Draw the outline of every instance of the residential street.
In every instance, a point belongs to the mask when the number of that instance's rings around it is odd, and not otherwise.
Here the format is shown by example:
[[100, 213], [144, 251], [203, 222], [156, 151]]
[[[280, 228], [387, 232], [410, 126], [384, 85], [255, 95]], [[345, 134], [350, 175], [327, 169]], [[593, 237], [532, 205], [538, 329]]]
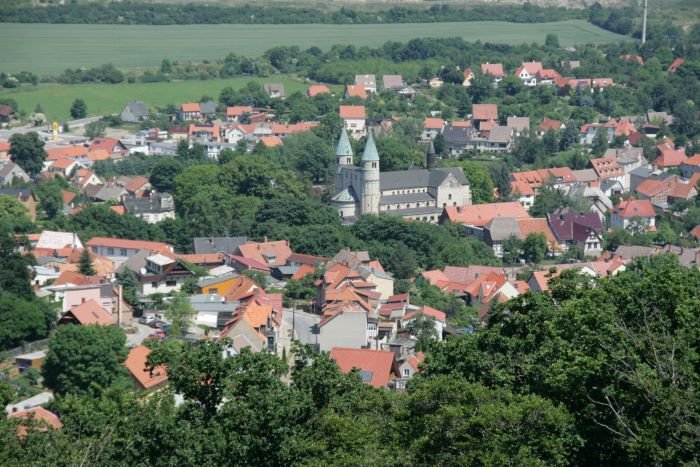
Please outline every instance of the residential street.
[[295, 313], [292, 309], [286, 308], [283, 311], [283, 317], [284, 323], [290, 331], [294, 326], [294, 334], [296, 339], [305, 344], [316, 344], [317, 342], [316, 328], [320, 320], [320, 316], [297, 310]]

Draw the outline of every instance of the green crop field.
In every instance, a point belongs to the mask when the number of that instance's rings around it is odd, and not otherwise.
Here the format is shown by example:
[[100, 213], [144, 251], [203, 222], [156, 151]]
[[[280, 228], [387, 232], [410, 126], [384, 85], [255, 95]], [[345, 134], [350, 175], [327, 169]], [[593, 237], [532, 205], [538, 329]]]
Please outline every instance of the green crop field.
[[[299, 91], [305, 92], [308, 85], [295, 78], [280, 75], [266, 78], [256, 78], [246, 77], [216, 80], [198, 81], [184, 81], [164, 83], [104, 84], [79, 84], [73, 85], [41, 84], [37, 86], [24, 87], [18, 90], [8, 90], [0, 92], [0, 98], [10, 98], [16, 100], [20, 109], [29, 114], [40, 104], [49, 119], [64, 121], [68, 119], [70, 106], [76, 98], [83, 98], [88, 106], [88, 115], [101, 115], [120, 112], [128, 101], [140, 100], [152, 107], [198, 100], [205, 95], [211, 96], [216, 100], [221, 90], [228, 86], [238, 89], [244, 87], [247, 82], [254, 81], [261, 83], [283, 83], [287, 94]], [[333, 86], [334, 91], [341, 91], [341, 86]]]
[[29, 71], [42, 75], [59, 73], [68, 68], [89, 67], [111, 62], [121, 70], [157, 66], [163, 58], [197, 62], [221, 59], [231, 52], [248, 56], [260, 56], [265, 51], [277, 45], [297, 45], [303, 48], [317, 46], [327, 50], [332, 44], [353, 44], [357, 46], [378, 46], [390, 40], [405, 41], [419, 37], [462, 37], [468, 40], [513, 44], [538, 42], [543, 43], [547, 33], [557, 34], [562, 46], [586, 43], [601, 43], [624, 40], [624, 37], [604, 30], [582, 20], [537, 24], [490, 22], [344, 25], [306, 24], [282, 25], [188, 25], [176, 26], [52, 24], [18, 24], [8, 23], [0, 25], [0, 71], [10, 72]]

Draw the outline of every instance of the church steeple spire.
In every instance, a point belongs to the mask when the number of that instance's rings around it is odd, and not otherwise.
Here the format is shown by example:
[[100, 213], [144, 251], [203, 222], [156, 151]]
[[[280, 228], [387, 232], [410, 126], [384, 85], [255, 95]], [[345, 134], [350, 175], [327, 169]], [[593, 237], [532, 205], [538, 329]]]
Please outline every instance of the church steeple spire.
[[353, 165], [353, 150], [346, 131], [343, 127], [336, 149], [336, 159], [337, 165]]
[[437, 155], [434, 147], [433, 140], [431, 139], [427, 150], [426, 159], [426, 169], [431, 170], [435, 168]]
[[379, 157], [378, 153], [373, 137], [372, 132], [370, 131], [366, 142], [362, 157], [362, 162], [379, 162]]

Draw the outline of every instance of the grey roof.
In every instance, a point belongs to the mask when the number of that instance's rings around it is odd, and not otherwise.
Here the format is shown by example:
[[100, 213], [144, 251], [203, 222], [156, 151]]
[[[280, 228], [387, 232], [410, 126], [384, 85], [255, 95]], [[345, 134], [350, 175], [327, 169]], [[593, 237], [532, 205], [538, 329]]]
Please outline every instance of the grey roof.
[[530, 129], [530, 121], [529, 117], [518, 117], [512, 116], [514, 117], [508, 117], [506, 126], [514, 129], [517, 131], [522, 131]]
[[634, 175], [639, 177], [646, 178], [650, 177], [652, 173], [652, 170], [646, 167], [638, 167], [630, 172], [631, 175]]
[[420, 193], [410, 193], [395, 195], [384, 195], [380, 197], [379, 205], [385, 205], [403, 203], [408, 203], [423, 202], [434, 201], [435, 199], [433, 196], [426, 192]]
[[198, 287], [204, 287], [225, 281], [234, 278], [239, 277], [239, 274], [235, 272], [216, 277], [203, 279], [197, 282]]
[[445, 168], [437, 168], [429, 171], [425, 169], [419, 169], [400, 171], [384, 172], [380, 174], [380, 182], [381, 190], [386, 190], [408, 188], [414, 188], [437, 187], [451, 174], [463, 185], [468, 185], [469, 183], [464, 174], [461, 167], [449, 167]]
[[577, 170], [572, 171], [576, 180], [579, 182], [589, 182], [593, 181], [598, 180], [598, 176], [594, 169], [583, 169]]
[[281, 96], [285, 96], [284, 84], [272, 83], [270, 84], [264, 84], [264, 89], [267, 94], [271, 94], [275, 92], [279, 93]]
[[337, 145], [335, 154], [338, 156], [352, 156], [353, 152], [352, 147], [350, 142], [345, 128], [342, 128], [340, 138]]
[[429, 155], [436, 155], [436, 152], [434, 147], [433, 140], [431, 139], [428, 146], [426, 154]]
[[102, 201], [117, 200], [124, 195], [128, 193], [123, 187], [116, 185], [104, 185], [94, 194], [94, 198]]
[[193, 242], [194, 250], [195, 254], [218, 253], [235, 253], [239, 246], [248, 242], [248, 238], [244, 236], [240, 237], [194, 237]]
[[29, 197], [33, 196], [32, 190], [27, 188], [17, 189], [7, 188], [9, 189], [0, 189], [0, 195], [10, 196], [14, 198], [20, 198], [24, 200], [28, 199]]
[[334, 196], [331, 201], [342, 203], [349, 203], [357, 201], [357, 197], [352, 187], [348, 187], [339, 193]]
[[492, 241], [503, 241], [512, 236], [519, 238], [523, 237], [522, 236], [516, 217], [494, 217], [491, 221], [485, 228], [489, 231], [489, 235]]
[[379, 157], [372, 133], [370, 130], [368, 136], [362, 156], [362, 162], [375, 161], [379, 161]]
[[143, 118], [149, 116], [149, 111], [146, 105], [141, 101], [130, 101], [126, 106], [124, 111], [128, 110], [134, 117], [139, 118]]
[[443, 131], [443, 136], [446, 143], [460, 143], [465, 144], [471, 139], [472, 129], [468, 127], [454, 127], [450, 125], [446, 127]]
[[165, 193], [156, 193], [146, 197], [139, 197], [129, 196], [124, 198], [123, 201], [127, 213], [132, 214], [153, 213], [155, 214], [174, 211], [175, 207], [172, 195]]
[[364, 86], [365, 88], [368, 87], [376, 88], [376, 80], [375, 75], [371, 74], [367, 74], [369, 75], [355, 75], [355, 84]]
[[606, 179], [601, 182], [601, 190], [605, 192], [617, 185], [622, 189], [623, 188], [620, 182], [617, 180], [610, 178]]
[[620, 256], [624, 259], [633, 259], [639, 257], [649, 256], [655, 253], [658, 250], [654, 247], [638, 246], [634, 246], [620, 245], [615, 251], [615, 256]]
[[489, 132], [488, 142], [506, 143], [510, 142], [512, 137], [512, 128], [505, 126], [495, 126]]
[[209, 101], [201, 102], [200, 105], [200, 112], [203, 114], [215, 114], [216, 112], [217, 104], [213, 101]]
[[438, 215], [442, 213], [443, 209], [442, 207], [430, 206], [415, 208], [408, 208], [392, 210], [382, 211], [383, 215], [384, 214], [395, 216], [413, 216], [434, 215]]
[[391, 89], [402, 89], [405, 85], [403, 79], [401, 75], [384, 75], [382, 79], [383, 87], [384, 90]]
[[237, 301], [228, 301], [223, 297], [216, 294], [204, 295], [194, 295], [189, 297], [190, 302], [195, 311], [200, 312], [233, 312], [241, 303]]
[[289, 276], [293, 275], [299, 270], [299, 266], [279, 266], [274, 269], [276, 269], [283, 275], [289, 275]]
[[151, 252], [147, 250], [139, 250], [137, 253], [129, 257], [125, 262], [121, 264], [117, 270], [117, 274], [122, 274], [127, 268], [134, 272], [139, 272], [143, 268], [145, 268], [146, 262], [147, 257], [151, 256]]

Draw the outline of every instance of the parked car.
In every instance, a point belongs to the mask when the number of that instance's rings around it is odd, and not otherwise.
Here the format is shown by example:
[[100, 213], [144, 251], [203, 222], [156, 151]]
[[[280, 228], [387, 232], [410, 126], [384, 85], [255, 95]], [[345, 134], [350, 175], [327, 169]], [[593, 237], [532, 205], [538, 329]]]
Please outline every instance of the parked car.
[[159, 329], [162, 328], [163, 324], [165, 324], [164, 322], [160, 320], [155, 319], [149, 323], [148, 326], [155, 329]]
[[159, 330], [147, 336], [145, 339], [150, 340], [160, 340], [164, 338], [165, 337], [165, 333], [164, 332]]
[[147, 325], [156, 320], [157, 319], [152, 316], [141, 316], [138, 321], [140, 324], [144, 324]]

